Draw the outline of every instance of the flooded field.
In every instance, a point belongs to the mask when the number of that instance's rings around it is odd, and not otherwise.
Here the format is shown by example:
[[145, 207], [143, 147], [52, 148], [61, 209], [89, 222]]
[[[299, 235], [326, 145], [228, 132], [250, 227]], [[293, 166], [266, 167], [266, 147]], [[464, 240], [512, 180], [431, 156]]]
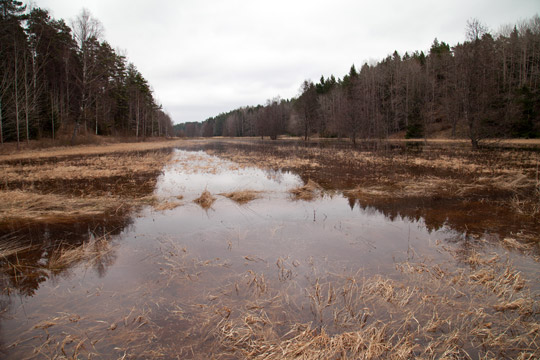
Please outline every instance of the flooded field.
[[[45, 182], [40, 178], [22, 180], [16, 176], [25, 169], [5, 166], [3, 192], [29, 191], [46, 196], [88, 191], [101, 200], [110, 198], [101, 211], [61, 220], [41, 214], [37, 222], [22, 215], [3, 221], [0, 232], [2, 287], [0, 329], [0, 352], [2, 358], [205, 359], [263, 358], [267, 359], [494, 358], [532, 359], [540, 357], [540, 265], [536, 200], [523, 197], [534, 189], [534, 168], [539, 160], [536, 152], [505, 160], [504, 174], [493, 173], [502, 169], [494, 163], [490, 178], [471, 161], [449, 159], [444, 167], [417, 148], [401, 150], [371, 149], [340, 154], [347, 150], [327, 147], [300, 148], [285, 145], [260, 147], [212, 142], [190, 143], [159, 156], [167, 160], [162, 172], [146, 169], [126, 183], [120, 165], [100, 177], [79, 179], [73, 175], [54, 180], [54, 160], [31, 165], [35, 173], [52, 167]], [[508, 188], [516, 163], [520, 166], [514, 190]], [[153, 164], [153, 154], [142, 157]], [[407, 183], [412, 170], [417, 178]], [[55, 192], [54, 186], [72, 189]], [[111, 161], [121, 165], [122, 156]], [[353, 161], [365, 161], [364, 168]]]

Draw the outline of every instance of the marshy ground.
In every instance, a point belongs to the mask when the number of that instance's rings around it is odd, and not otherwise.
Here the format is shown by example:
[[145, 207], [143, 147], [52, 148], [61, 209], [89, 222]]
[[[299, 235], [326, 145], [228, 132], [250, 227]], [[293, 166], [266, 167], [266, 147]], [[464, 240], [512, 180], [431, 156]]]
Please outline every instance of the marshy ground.
[[465, 143], [368, 142], [354, 148], [340, 141], [315, 142], [240, 140], [219, 139], [95, 147], [82, 147], [0, 156], [0, 265], [2, 284], [0, 331], [0, 352], [3, 358], [190, 358], [333, 359], [538, 358], [540, 354], [540, 245], [540, 184], [538, 177], [540, 154], [537, 148], [497, 144], [474, 152]]

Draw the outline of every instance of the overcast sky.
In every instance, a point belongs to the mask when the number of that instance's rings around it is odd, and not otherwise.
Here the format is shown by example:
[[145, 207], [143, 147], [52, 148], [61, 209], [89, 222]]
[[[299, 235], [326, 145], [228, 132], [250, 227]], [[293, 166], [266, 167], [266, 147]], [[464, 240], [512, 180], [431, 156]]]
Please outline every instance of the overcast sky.
[[35, 0], [33, 5], [48, 9], [55, 19], [63, 18], [68, 24], [85, 6], [105, 27], [104, 38], [115, 48], [122, 49], [152, 86], [156, 97], [175, 122], [198, 121], [241, 106], [263, 104], [268, 99], [278, 95], [285, 99], [296, 96], [303, 79], [317, 81], [321, 75], [342, 77], [354, 62], [359, 69], [364, 62], [377, 61], [396, 50], [402, 55], [405, 51], [428, 50], [435, 37], [452, 45], [464, 41], [466, 21], [476, 17], [496, 33], [502, 25], [527, 19], [540, 12], [540, 0], [375, 0], [371, 1], [351, 0], [163, 0], [159, 1], [137, 0]]

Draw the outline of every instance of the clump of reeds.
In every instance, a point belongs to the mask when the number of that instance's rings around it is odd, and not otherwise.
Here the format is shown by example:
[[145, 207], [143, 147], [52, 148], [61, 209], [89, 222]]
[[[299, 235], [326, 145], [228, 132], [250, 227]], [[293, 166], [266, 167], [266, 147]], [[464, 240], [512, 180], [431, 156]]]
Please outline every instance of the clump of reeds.
[[309, 201], [320, 195], [322, 192], [323, 188], [313, 180], [309, 179], [307, 183], [300, 187], [289, 190], [289, 193], [297, 200], [302, 200]]
[[216, 200], [209, 191], [205, 189], [202, 193], [198, 198], [194, 200], [194, 202], [201, 206], [204, 210], [211, 208], [211, 207]]
[[237, 191], [226, 193], [220, 194], [240, 204], [245, 204], [254, 200], [258, 198], [260, 193], [259, 191], [249, 190], [239, 190], [241, 191]]

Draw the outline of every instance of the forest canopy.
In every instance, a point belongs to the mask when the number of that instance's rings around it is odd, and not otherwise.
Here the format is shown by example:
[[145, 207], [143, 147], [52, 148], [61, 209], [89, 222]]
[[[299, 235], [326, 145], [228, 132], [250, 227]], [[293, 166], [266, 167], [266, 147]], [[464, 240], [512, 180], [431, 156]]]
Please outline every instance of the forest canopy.
[[302, 83], [297, 97], [291, 100], [283, 100], [278, 97], [268, 100], [265, 105], [243, 107], [208, 119], [201, 123], [193, 122], [174, 126], [178, 133], [184, 136], [268, 136], [272, 138], [286, 134], [307, 138], [314, 135], [322, 137], [348, 137], [355, 143], [357, 139], [386, 138], [394, 134], [403, 134], [407, 138], [425, 138], [437, 133], [447, 137], [467, 137], [475, 148], [483, 138], [505, 138], [512, 137], [535, 138], [540, 136], [540, 17], [536, 15], [513, 26], [503, 27], [498, 34], [491, 34], [481, 22], [475, 19], [469, 21], [466, 26], [466, 40], [453, 46], [435, 38], [429, 50], [400, 54], [396, 51], [375, 64], [364, 64], [358, 69], [353, 65], [344, 77], [322, 76], [317, 83], [307, 80]]
[[2, 144], [7, 141], [28, 141], [32, 139], [57, 138], [59, 133], [69, 134], [73, 142], [78, 133], [93, 133], [97, 135], [130, 136], [140, 137], [173, 135], [172, 120], [153, 96], [151, 86], [133, 64], [128, 62], [125, 56], [112, 48], [103, 37], [103, 25], [85, 9], [68, 26], [63, 19], [53, 19], [46, 10], [36, 7], [31, 8], [19, 1], [1, 0], [0, 5], [0, 140]]

